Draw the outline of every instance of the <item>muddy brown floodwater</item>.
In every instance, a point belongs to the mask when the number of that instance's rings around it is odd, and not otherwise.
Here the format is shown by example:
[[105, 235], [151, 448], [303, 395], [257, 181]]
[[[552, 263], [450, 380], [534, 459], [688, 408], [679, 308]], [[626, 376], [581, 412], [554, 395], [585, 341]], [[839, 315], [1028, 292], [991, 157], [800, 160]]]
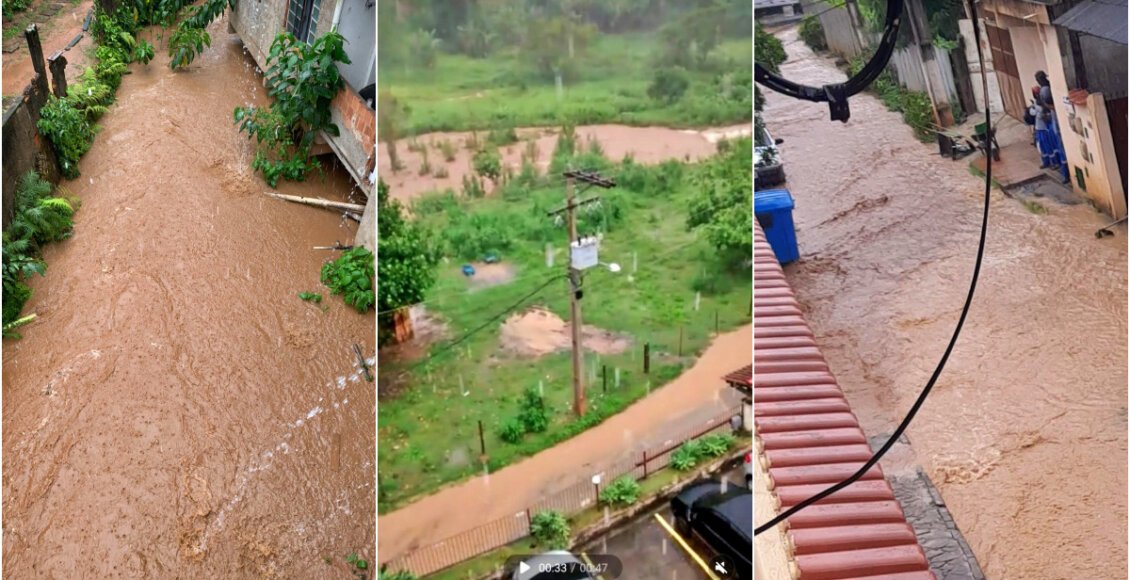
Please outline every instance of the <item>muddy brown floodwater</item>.
[[[448, 188], [461, 193], [464, 176], [473, 176], [472, 154], [475, 146], [487, 138], [488, 132], [432, 133], [398, 141], [397, 151], [402, 168], [394, 173], [385, 142], [378, 145], [378, 171], [389, 185], [391, 197], [407, 202], [424, 193]], [[619, 125], [599, 125], [579, 126], [574, 130], [578, 147], [587, 147], [595, 140], [607, 158], [617, 162], [630, 154], [638, 163], [655, 164], [668, 160], [695, 161], [716, 154], [718, 141], [752, 135], [752, 125], [747, 123], [725, 127], [697, 130], [660, 127], [638, 127]], [[532, 154], [541, 172], [547, 171], [560, 132], [559, 128], [520, 128], [515, 132], [521, 141], [499, 148], [502, 162], [516, 174], [520, 172], [524, 154]]]
[[[970, 315], [947, 367], [909, 431], [910, 443], [937, 485], [989, 579], [1109, 579], [1126, 577], [1127, 545], [1127, 231], [1122, 227], [1113, 238], [1096, 240], [1092, 233], [1109, 220], [1084, 204], [1069, 207], [1047, 200], [1048, 215], [1031, 214], [1020, 202], [993, 191], [985, 262]], [[973, 267], [982, 209], [983, 181], [969, 174], [965, 163], [939, 158], [935, 147], [918, 143], [898, 115], [867, 94], [852, 98], [850, 123], [829, 122], [827, 106], [792, 100], [767, 92], [766, 123], [775, 137], [783, 138], [782, 152], [794, 197], [801, 262], [786, 270], [825, 353], [869, 435], [890, 432], [909, 408], [943, 352], [958, 317]], [[827, 58], [813, 56], [792, 30], [783, 34], [790, 59], [781, 67], [786, 78], [816, 86], [845, 78]]]
[[[3, 342], [3, 438], [4, 576], [15, 578], [234, 578], [239, 577], [352, 578], [342, 558], [353, 551], [374, 562], [374, 469], [375, 389], [361, 375], [351, 347], [356, 342], [370, 358], [375, 348], [374, 315], [360, 315], [319, 284], [319, 269], [330, 253], [313, 251], [310, 246], [351, 242], [355, 227], [330, 212], [269, 199], [260, 194], [269, 188], [249, 169], [254, 150], [230, 121], [234, 106], [267, 101], [254, 65], [222, 20], [210, 27], [214, 44], [186, 72], [172, 73], [159, 41], [157, 59], [146, 67], [134, 65], [81, 168], [82, 176], [63, 185], [82, 200], [73, 238], [47, 248], [48, 277], [31, 280], [34, 295], [24, 312], [39, 314], [20, 340]], [[329, 168], [327, 179], [279, 186], [283, 193], [344, 198], [352, 188], [344, 171]], [[296, 298], [306, 290], [326, 292], [325, 312]]]

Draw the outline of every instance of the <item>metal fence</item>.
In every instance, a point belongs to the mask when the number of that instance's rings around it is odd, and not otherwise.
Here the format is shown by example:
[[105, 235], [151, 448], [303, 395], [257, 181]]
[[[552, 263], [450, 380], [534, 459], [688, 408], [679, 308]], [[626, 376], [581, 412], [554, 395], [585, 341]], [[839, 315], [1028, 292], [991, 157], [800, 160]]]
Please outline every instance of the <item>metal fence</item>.
[[[542, 511], [552, 510], [570, 516], [597, 504], [599, 489], [588, 478], [559, 491], [515, 514], [495, 520], [390, 560], [386, 565], [389, 571], [407, 570], [418, 576], [435, 573], [490, 551], [507, 545], [529, 535], [532, 517]], [[672, 454], [684, 443], [712, 433], [730, 430], [732, 418], [741, 414], [741, 405], [731, 407], [700, 424], [675, 434], [663, 444], [641, 450], [639, 456], [619, 463], [600, 473], [603, 485], [609, 483], [627, 474], [638, 480], [645, 479], [668, 466]]]

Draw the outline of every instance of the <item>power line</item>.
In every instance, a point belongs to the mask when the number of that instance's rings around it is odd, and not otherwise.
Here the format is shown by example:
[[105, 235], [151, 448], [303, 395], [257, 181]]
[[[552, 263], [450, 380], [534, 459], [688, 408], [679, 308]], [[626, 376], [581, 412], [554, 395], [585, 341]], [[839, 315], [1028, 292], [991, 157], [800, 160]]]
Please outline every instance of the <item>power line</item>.
[[[984, 205], [980, 235], [975, 264], [969, 288], [960, 316], [950, 340], [932, 375], [907, 414], [881, 448], [858, 470], [848, 478], [797, 504], [754, 530], [756, 536], [783, 522], [800, 511], [830, 496], [854, 483], [864, 476], [868, 470], [875, 466], [903, 434], [924, 404], [944, 368], [960, 334], [966, 319], [974, 296], [982, 265], [986, 242], [992, 182], [992, 152], [986, 151]], [[988, 85], [980, 39], [980, 29], [975, 0], [967, 0], [971, 13], [974, 36], [982, 72], [982, 82], [984, 94], [988, 95]], [[986, 134], [992, 135], [991, 114], [986, 106]]]
[[496, 321], [506, 315], [512, 312], [521, 306], [528, 300], [540, 293], [552, 283], [566, 277], [563, 275], [556, 275], [547, 280], [534, 290], [527, 294], [504, 310], [496, 314], [482, 324], [467, 332], [457, 339], [445, 345], [437, 351], [432, 351], [428, 356], [412, 365], [402, 372], [407, 372], [424, 365], [433, 359], [457, 346], [475, 334], [483, 330]]

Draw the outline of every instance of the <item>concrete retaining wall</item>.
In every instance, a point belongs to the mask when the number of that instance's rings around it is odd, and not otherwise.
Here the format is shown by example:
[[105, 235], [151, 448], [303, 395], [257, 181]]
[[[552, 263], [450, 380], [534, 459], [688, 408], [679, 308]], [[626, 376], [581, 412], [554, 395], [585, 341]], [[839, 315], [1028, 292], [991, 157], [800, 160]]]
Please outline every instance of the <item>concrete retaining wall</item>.
[[16, 190], [20, 181], [27, 172], [35, 171], [52, 183], [58, 183], [60, 176], [54, 152], [49, 142], [39, 134], [36, 125], [41, 107], [46, 103], [47, 95], [39, 92], [36, 83], [27, 85], [22, 95], [13, 99], [6, 99], [4, 104], [2, 136], [3, 142], [2, 166], [1, 170], [3, 207], [2, 226], [6, 229], [13, 216]]

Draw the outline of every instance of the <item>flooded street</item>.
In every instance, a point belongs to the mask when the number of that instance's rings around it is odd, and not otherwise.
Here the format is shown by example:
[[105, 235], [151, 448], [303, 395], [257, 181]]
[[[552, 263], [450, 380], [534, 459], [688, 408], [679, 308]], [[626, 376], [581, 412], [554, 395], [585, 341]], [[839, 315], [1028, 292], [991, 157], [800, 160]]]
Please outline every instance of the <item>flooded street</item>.
[[[984, 265], [969, 318], [946, 369], [907, 435], [918, 459], [932, 477], [989, 579], [1121, 578], [1126, 576], [1127, 460], [1127, 230], [1120, 226], [1113, 238], [1095, 239], [1093, 232], [1111, 220], [1084, 204], [1068, 206], [1046, 198], [1047, 215], [1039, 215], [994, 189]], [[827, 105], [797, 101], [765, 90], [768, 131], [785, 141], [780, 147], [793, 196], [801, 261], [785, 269], [832, 369], [868, 434], [889, 433], [906, 413], [940, 358], [960, 313], [974, 263], [982, 209], [984, 180], [969, 174], [966, 162], [939, 157], [935, 146], [918, 143], [900, 117], [867, 93], [852, 98], [850, 123], [829, 122]], [[827, 58], [813, 56], [792, 30], [780, 34], [790, 55], [781, 70], [791, 80], [817, 86], [846, 78]]]
[[[351, 345], [373, 357], [374, 314], [361, 315], [319, 283], [320, 266], [337, 253], [312, 251], [310, 246], [352, 242], [355, 225], [334, 213], [266, 198], [267, 185], [251, 171], [252, 145], [231, 122], [234, 106], [267, 103], [256, 68], [222, 18], [211, 26], [212, 44], [186, 72], [171, 73], [164, 45], [150, 34], [159, 56], [147, 66], [133, 65], [81, 166], [82, 176], [62, 185], [82, 201], [72, 239], [46, 247], [47, 277], [29, 281], [35, 293], [23, 312], [39, 315], [18, 340], [4, 340], [3, 441], [4, 575], [16, 578], [236, 578], [352, 578], [342, 561], [351, 551], [375, 561], [373, 468], [375, 387], [363, 379]], [[328, 160], [325, 180], [313, 173], [305, 184], [281, 184], [277, 191], [303, 196], [345, 198], [352, 186], [345, 172]], [[301, 291], [323, 292], [326, 312], [297, 298]]]

